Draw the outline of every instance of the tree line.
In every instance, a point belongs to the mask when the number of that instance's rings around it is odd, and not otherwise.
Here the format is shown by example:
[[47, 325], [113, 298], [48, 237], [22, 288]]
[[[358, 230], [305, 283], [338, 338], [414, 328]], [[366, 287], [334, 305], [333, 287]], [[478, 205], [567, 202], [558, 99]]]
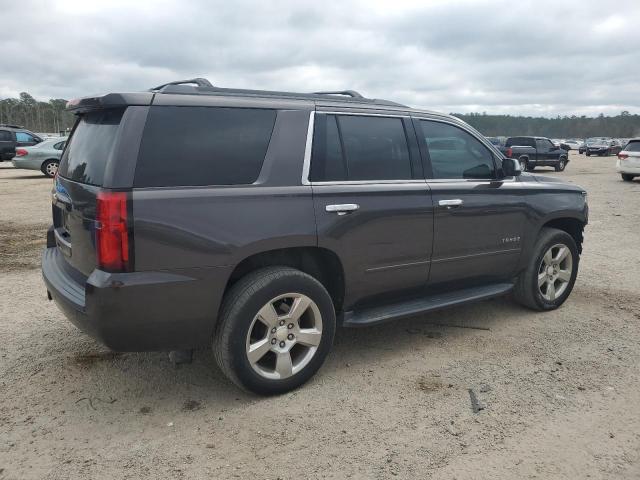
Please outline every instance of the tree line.
[[631, 114], [627, 111], [623, 111], [617, 116], [605, 116], [601, 113], [598, 117], [574, 116], [567, 116], [552, 118], [503, 115], [489, 115], [485, 113], [453, 114], [471, 125], [486, 136], [513, 136], [517, 135], [532, 136], [542, 136], [552, 138], [573, 138], [604, 137], [623, 138], [640, 137], [640, 115]]
[[21, 92], [18, 98], [10, 98], [0, 99], [0, 124], [18, 125], [34, 132], [41, 133], [58, 133], [66, 131], [72, 127], [74, 123], [74, 115], [65, 110], [67, 100], [63, 99], [51, 99], [48, 101], [39, 101], [26, 92]]
[[[512, 136], [516, 135], [543, 136], [554, 138], [582, 138], [602, 136], [618, 138], [640, 137], [640, 115], [632, 115], [626, 110], [615, 116], [605, 116], [601, 113], [598, 117], [574, 116], [567, 116], [552, 118], [503, 115], [489, 115], [485, 113], [452, 114], [471, 125], [486, 136]], [[65, 110], [67, 99], [51, 99], [47, 101], [39, 101], [26, 92], [21, 92], [18, 98], [6, 98], [0, 100], [0, 124], [12, 124], [22, 126], [34, 132], [49, 133], [58, 133], [70, 129], [74, 122], [74, 116]]]

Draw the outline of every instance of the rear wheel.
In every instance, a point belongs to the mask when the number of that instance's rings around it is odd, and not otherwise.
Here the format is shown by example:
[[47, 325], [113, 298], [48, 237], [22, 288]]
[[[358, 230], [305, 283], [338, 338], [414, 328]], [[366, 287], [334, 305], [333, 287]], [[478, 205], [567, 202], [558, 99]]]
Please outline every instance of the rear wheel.
[[59, 161], [51, 159], [46, 161], [42, 164], [41, 170], [44, 175], [50, 178], [56, 177], [55, 176], [58, 170], [59, 165]]
[[237, 282], [225, 296], [213, 345], [216, 360], [223, 373], [241, 388], [259, 394], [278, 394], [297, 388], [313, 376], [323, 363], [332, 345], [335, 331], [335, 313], [332, 301], [324, 286], [314, 278], [298, 270], [286, 267], [269, 267], [252, 272]]
[[519, 159], [520, 167], [521, 167], [521, 171], [527, 171], [528, 169], [528, 159], [525, 157], [523, 157]]
[[622, 173], [621, 176], [624, 182], [625, 181], [633, 181], [634, 177], [635, 177], [634, 175], [626, 174]]
[[566, 159], [562, 158], [560, 158], [558, 163], [555, 168], [555, 171], [560, 172], [564, 170], [566, 166]]
[[533, 249], [533, 255], [526, 269], [519, 277], [514, 290], [514, 296], [518, 302], [532, 309], [541, 311], [554, 309], [562, 305], [572, 291], [578, 271], [579, 257], [578, 250], [573, 237], [564, 231], [551, 228], [543, 228], [539, 237]]

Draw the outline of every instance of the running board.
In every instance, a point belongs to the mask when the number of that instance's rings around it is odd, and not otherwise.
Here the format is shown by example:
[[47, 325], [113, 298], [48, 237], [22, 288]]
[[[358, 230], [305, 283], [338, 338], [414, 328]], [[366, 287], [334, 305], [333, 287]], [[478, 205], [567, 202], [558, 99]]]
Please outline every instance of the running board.
[[342, 319], [342, 325], [346, 327], [355, 327], [375, 325], [399, 318], [422, 314], [440, 309], [487, 299], [503, 295], [513, 289], [514, 285], [510, 283], [499, 283], [438, 294], [383, 306], [345, 312]]

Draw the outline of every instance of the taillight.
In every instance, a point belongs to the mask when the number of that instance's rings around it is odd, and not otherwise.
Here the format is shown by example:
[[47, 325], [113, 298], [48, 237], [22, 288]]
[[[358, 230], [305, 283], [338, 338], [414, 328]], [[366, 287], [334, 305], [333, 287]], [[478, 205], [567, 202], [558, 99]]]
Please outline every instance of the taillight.
[[511, 147], [509, 147], [506, 151], [506, 156], [509, 158], [511, 158], [513, 152]]
[[17, 148], [15, 151], [15, 155], [16, 157], [20, 157], [28, 155], [28, 151], [24, 149], [21, 148]]
[[96, 242], [97, 262], [99, 267], [107, 271], [118, 272], [129, 270], [129, 242], [127, 192], [118, 192], [102, 191], [97, 194], [96, 227]]
[[628, 158], [628, 154], [623, 153], [619, 153], [618, 156], [619, 159], [624, 160], [622, 159], [626, 159]]

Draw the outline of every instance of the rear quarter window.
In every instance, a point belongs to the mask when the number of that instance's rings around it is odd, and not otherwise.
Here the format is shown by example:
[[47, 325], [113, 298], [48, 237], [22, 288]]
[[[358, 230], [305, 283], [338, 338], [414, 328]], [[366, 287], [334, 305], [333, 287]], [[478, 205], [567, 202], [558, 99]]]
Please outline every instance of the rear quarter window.
[[143, 136], [134, 181], [134, 187], [191, 186], [250, 184], [256, 180], [260, 172], [271, 136], [276, 116], [276, 110], [215, 107], [188, 107], [156, 106], [151, 108]]
[[59, 173], [62, 177], [82, 183], [101, 186], [103, 182], [105, 170], [113, 149], [116, 137], [124, 111], [124, 109], [110, 109], [84, 114], [78, 120], [61, 159]]

